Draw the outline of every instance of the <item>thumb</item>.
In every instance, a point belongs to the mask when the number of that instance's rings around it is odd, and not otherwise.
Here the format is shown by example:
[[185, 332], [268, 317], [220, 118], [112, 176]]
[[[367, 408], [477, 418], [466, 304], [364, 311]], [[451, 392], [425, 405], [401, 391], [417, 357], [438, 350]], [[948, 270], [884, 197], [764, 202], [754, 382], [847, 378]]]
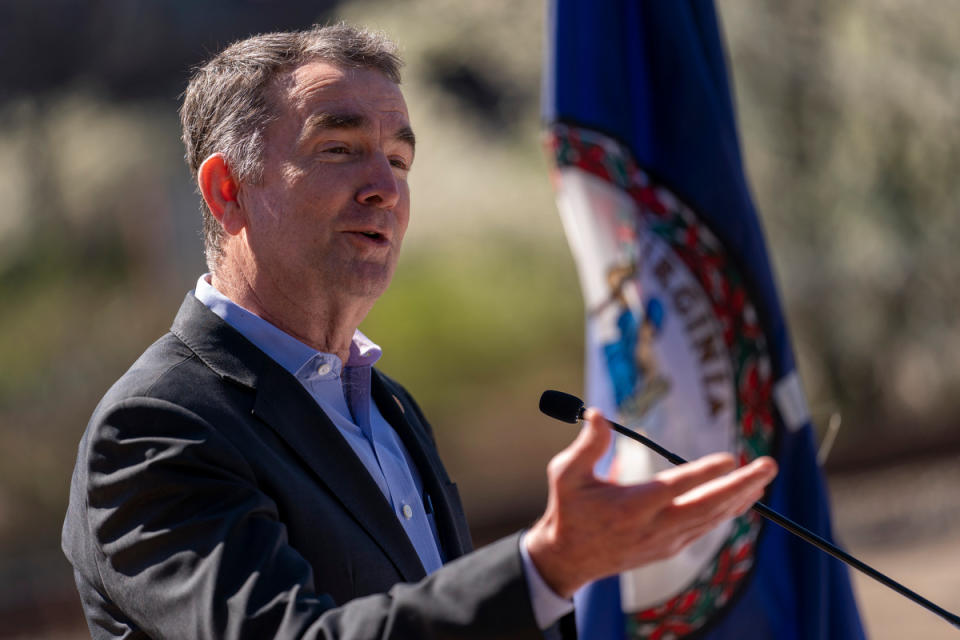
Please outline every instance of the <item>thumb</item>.
[[607, 451], [611, 440], [611, 430], [609, 424], [598, 409], [586, 409], [584, 416], [584, 426], [574, 441], [551, 461], [550, 471], [558, 483], [579, 485], [595, 479], [594, 466]]

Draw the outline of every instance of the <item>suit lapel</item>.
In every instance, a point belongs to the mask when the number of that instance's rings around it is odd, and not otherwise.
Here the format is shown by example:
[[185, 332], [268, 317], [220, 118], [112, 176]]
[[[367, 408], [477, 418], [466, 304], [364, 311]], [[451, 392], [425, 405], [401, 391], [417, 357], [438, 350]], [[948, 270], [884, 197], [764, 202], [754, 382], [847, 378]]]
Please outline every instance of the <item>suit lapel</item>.
[[425, 426], [420, 421], [415, 410], [395, 384], [375, 369], [372, 378], [372, 396], [383, 416], [397, 432], [419, 471], [425, 492], [430, 496], [434, 509], [434, 516], [443, 549], [447, 560], [452, 560], [470, 551], [472, 547], [464, 513], [458, 499], [454, 502], [451, 494], [456, 494], [456, 489], [447, 476], [434, 443]]
[[367, 531], [393, 563], [406, 581], [418, 581], [426, 574], [409, 539], [377, 485], [338, 430], [296, 379], [189, 294], [174, 324], [173, 330], [198, 356], [221, 376], [253, 388], [256, 395], [253, 414], [275, 431], [341, 503], [346, 511]]

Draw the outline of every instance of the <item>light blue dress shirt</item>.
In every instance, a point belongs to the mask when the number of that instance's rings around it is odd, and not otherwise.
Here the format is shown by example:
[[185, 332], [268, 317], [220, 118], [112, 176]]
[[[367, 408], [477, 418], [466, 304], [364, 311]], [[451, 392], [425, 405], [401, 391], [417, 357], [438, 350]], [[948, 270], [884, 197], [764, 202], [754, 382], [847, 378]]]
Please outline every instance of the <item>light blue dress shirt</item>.
[[310, 394], [344, 437], [378, 486], [406, 532], [428, 574], [442, 566], [443, 562], [429, 499], [424, 494], [417, 469], [397, 434], [380, 413], [370, 395], [371, 369], [382, 353], [381, 349], [358, 330], [353, 337], [349, 358], [345, 367], [338, 356], [317, 351], [233, 302], [213, 287], [204, 275], [198, 280], [194, 295], [201, 302], [294, 376]]
[[[372, 365], [382, 356], [382, 350], [357, 329], [354, 335], [345, 367], [337, 355], [317, 351], [230, 300], [211, 285], [209, 273], [198, 278], [194, 294], [197, 299], [295, 377], [316, 401], [346, 440], [377, 484], [407, 534], [428, 574], [442, 566], [444, 560], [431, 507], [415, 465], [397, 434], [380, 413], [370, 394]], [[532, 562], [521, 539], [521, 554], [535, 617], [541, 629], [545, 629], [574, 608], [572, 602], [556, 595], [542, 579]]]

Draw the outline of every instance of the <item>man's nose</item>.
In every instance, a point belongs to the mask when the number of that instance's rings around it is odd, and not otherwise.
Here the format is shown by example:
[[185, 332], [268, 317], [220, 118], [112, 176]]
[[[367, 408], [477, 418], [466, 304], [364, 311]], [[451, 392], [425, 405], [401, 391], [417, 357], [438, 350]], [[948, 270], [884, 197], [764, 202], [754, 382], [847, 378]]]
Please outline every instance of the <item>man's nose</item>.
[[400, 196], [400, 187], [393, 168], [385, 154], [377, 153], [371, 159], [366, 183], [358, 189], [356, 196], [357, 201], [363, 204], [381, 207], [387, 209], [392, 209], [398, 203]]

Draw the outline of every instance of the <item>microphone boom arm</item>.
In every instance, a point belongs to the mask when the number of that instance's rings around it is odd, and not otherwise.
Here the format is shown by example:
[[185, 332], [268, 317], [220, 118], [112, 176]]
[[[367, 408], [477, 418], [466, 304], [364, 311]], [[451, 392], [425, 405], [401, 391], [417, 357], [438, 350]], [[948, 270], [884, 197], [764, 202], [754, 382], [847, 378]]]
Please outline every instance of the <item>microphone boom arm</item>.
[[[780, 514], [761, 502], [757, 502], [752, 505], [751, 509], [760, 515], [821, 550], [883, 584], [944, 619], [955, 627], [960, 628], [960, 616], [946, 610], [901, 584], [869, 566], [818, 535]], [[547, 415], [565, 422], [575, 423], [583, 419], [585, 409], [582, 400], [572, 395], [557, 391], [545, 391], [540, 400], [540, 410]], [[657, 453], [675, 465], [686, 464], [686, 460], [639, 433], [612, 421], [607, 420], [615, 432], [640, 443]]]

